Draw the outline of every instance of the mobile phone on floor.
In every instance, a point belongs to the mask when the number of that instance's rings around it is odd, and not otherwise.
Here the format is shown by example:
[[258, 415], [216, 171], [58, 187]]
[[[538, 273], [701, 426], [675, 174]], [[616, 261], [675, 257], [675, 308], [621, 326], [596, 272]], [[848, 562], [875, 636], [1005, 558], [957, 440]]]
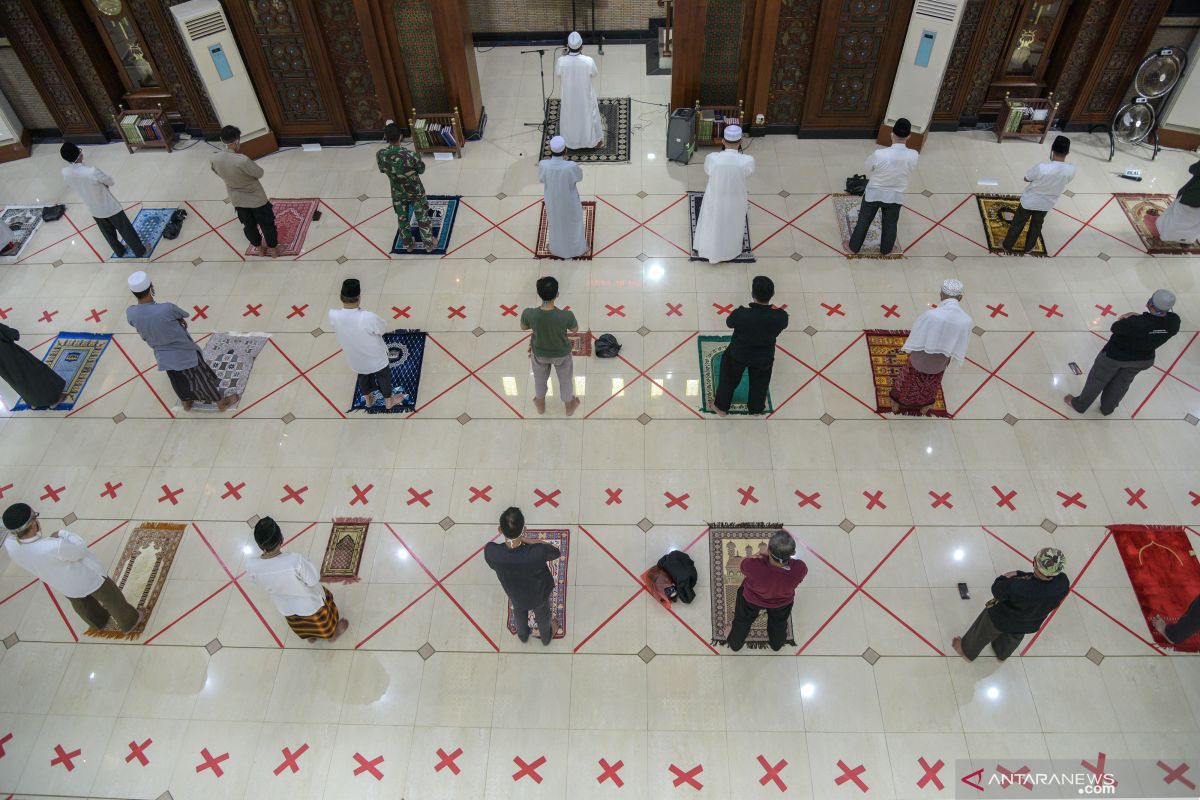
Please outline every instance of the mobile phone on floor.
[[1069, 362], [1068, 366], [1071, 370], [1073, 374], [1078, 375], [1076, 376], [1082, 375], [1082, 371], [1076, 362]]
[[960, 596], [961, 599], [966, 600], [970, 599], [967, 583], [963, 582], [959, 582], [957, 585]]

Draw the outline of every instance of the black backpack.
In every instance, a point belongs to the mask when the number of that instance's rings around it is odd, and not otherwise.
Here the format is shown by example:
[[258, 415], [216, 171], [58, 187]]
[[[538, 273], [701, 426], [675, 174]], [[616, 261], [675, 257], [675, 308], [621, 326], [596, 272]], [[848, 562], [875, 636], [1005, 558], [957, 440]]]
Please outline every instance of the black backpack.
[[694, 589], [697, 581], [697, 574], [693, 560], [685, 552], [674, 550], [663, 556], [656, 565], [665, 570], [674, 582], [678, 598], [685, 603], [691, 603], [696, 597]]
[[43, 221], [55, 221], [59, 219], [64, 215], [66, 208], [65, 204], [60, 204], [56, 205], [48, 206], [42, 208], [42, 217]]
[[868, 180], [866, 176], [861, 174], [856, 174], [846, 178], [845, 188], [847, 193], [859, 196], [863, 195], [867, 186]]
[[187, 215], [187, 211], [181, 208], [177, 208], [172, 214], [168, 222], [165, 226], [162, 234], [163, 238], [171, 240], [175, 239], [179, 236], [183, 222]]
[[600, 358], [613, 358], [617, 356], [622, 346], [618, 342], [614, 336], [606, 333], [596, 339], [594, 345], [594, 354]]

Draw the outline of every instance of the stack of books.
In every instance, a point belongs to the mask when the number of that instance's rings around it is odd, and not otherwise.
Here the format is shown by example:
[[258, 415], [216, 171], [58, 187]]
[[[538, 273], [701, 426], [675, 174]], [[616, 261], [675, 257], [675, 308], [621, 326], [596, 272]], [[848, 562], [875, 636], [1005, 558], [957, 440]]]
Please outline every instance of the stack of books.
[[455, 147], [457, 144], [452, 125], [433, 122], [424, 119], [417, 119], [413, 126], [413, 138], [418, 149], [425, 150], [437, 147]]
[[1005, 130], [1008, 134], [1018, 132], [1029, 111], [1023, 104], [1015, 103], [1010, 108]]
[[166, 138], [154, 118], [149, 116], [141, 117], [136, 114], [126, 114], [121, 120], [119, 124], [122, 131], [130, 142], [135, 144], [156, 141], [162, 141]]
[[716, 117], [715, 113], [710, 109], [702, 109], [697, 122], [697, 140], [701, 142], [711, 141], [713, 137], [714, 128]]

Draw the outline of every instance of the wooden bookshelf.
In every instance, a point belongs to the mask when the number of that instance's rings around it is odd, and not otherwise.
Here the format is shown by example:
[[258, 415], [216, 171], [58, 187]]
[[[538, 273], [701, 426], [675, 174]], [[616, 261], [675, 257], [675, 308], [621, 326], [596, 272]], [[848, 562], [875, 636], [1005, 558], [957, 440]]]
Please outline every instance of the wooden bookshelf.
[[119, 106], [117, 112], [113, 117], [117, 129], [129, 152], [145, 148], [164, 148], [170, 153], [176, 141], [176, 134], [161, 105], [154, 109], [126, 109]]
[[1050, 131], [1054, 122], [1060, 104], [1053, 100], [1053, 92], [1046, 98], [1011, 98], [1006, 92], [1001, 112], [997, 117], [996, 134], [998, 143], [1010, 138], [1032, 139], [1042, 143]]
[[[451, 113], [432, 113], [418, 114], [415, 108], [411, 110], [409, 121], [410, 133], [413, 139], [414, 149], [418, 154], [431, 153], [453, 153], [456, 158], [462, 158], [461, 150], [464, 144], [463, 129], [459, 110], [456, 106]], [[428, 125], [439, 125], [449, 130], [455, 142], [453, 146], [443, 143], [436, 144], [427, 131]]]
[[[737, 106], [703, 105], [697, 101], [695, 105], [695, 116], [696, 134], [695, 145], [697, 149], [701, 147], [723, 147], [723, 137], [726, 124], [734, 124], [725, 120], [733, 120], [745, 130], [744, 107], [743, 101], [739, 100]], [[710, 113], [714, 116], [711, 134], [707, 136], [702, 133], [702, 129], [705, 125], [702, 116]]]

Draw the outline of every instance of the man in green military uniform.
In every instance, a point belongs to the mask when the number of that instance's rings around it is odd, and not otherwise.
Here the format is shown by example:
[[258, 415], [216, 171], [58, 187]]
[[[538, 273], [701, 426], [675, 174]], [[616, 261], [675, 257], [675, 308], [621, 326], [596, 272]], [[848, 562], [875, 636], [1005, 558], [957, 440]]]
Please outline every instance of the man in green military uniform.
[[389, 178], [393, 205], [399, 221], [399, 235], [404, 250], [409, 251], [416, 249], [410, 219], [410, 209], [420, 233], [423, 250], [430, 251], [435, 247], [429, 208], [420, 174], [425, 171], [425, 164], [419, 156], [400, 146], [401, 132], [399, 126], [389, 119], [383, 131], [388, 145], [377, 153], [378, 170]]

